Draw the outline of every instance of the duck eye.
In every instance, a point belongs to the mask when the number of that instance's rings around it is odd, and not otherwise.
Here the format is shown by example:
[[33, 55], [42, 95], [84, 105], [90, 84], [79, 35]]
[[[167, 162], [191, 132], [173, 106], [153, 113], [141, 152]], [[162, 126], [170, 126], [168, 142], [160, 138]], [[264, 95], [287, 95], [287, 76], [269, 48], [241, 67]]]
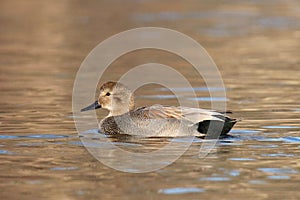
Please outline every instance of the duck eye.
[[111, 94], [112, 93], [108, 92], [107, 91], [106, 96], [110, 96]]

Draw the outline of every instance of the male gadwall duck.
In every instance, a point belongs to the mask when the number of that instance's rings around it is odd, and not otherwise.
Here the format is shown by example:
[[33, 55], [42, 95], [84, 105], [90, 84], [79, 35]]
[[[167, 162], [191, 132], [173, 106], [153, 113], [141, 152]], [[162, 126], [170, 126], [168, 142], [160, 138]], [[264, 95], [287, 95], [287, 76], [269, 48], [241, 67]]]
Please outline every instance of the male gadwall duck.
[[84, 111], [102, 108], [109, 110], [108, 116], [101, 120], [99, 124], [99, 131], [106, 134], [118, 134], [133, 135], [145, 137], [173, 137], [194, 136], [201, 137], [208, 135], [224, 136], [228, 133], [237, 121], [228, 117], [225, 114], [214, 111], [196, 108], [155, 105], [148, 107], [135, 108], [134, 103], [134, 95], [125, 85], [115, 82], [105, 82], [100, 88], [100, 94], [98, 100], [86, 108], [80, 110]]

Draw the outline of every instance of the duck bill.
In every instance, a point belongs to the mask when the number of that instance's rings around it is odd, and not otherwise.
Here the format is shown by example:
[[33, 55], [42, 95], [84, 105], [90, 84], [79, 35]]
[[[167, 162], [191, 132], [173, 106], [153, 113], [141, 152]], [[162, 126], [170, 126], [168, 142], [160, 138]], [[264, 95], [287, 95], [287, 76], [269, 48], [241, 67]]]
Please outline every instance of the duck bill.
[[95, 101], [95, 102], [88, 106], [82, 109], [81, 108], [81, 112], [90, 110], [94, 110], [102, 107], [101, 106], [98, 102], [99, 101]]

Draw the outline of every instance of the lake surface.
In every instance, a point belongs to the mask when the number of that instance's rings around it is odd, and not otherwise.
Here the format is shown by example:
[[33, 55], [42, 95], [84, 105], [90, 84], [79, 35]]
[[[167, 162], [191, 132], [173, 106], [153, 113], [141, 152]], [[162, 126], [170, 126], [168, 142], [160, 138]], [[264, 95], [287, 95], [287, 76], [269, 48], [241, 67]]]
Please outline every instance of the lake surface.
[[[17, 1], [0, 1], [0, 56], [0, 128], [0, 199], [258, 199], [300, 199], [300, 72], [300, 3], [296, 1], [253, 1], [249, 2], [229, 1], [185, 1], [180, 3], [172, 1], [87, 1], [39, 1], [35, 0]], [[73, 119], [77, 116], [72, 112], [72, 94], [74, 79], [81, 63], [89, 52], [99, 43], [112, 35], [128, 29], [145, 26], [157, 26], [173, 29], [189, 35], [204, 47], [217, 64], [225, 85], [227, 109], [233, 112], [230, 116], [241, 119], [230, 133], [232, 137], [219, 140], [213, 150], [204, 158], [197, 157], [203, 140], [195, 139], [188, 151], [172, 164], [159, 170], [147, 173], [128, 173], [117, 171], [106, 166], [93, 157], [84, 146], [75, 128]], [[220, 101], [210, 97], [203, 80], [195, 75], [191, 67], [182, 59], [170, 53], [152, 50], [144, 50], [130, 53], [121, 57], [112, 64], [101, 81], [116, 79], [134, 66], [149, 62], [162, 63], [173, 67], [189, 79], [199, 98], [189, 100], [198, 102], [201, 107], [210, 109], [211, 101]], [[137, 90], [137, 106], [160, 103], [166, 105], [177, 105], [177, 101], [173, 94], [157, 85], [149, 85]], [[128, 151], [155, 151], [168, 143], [170, 139], [151, 138], [123, 140], [113, 138], [111, 142]], [[99, 110], [99, 119], [108, 113]], [[178, 138], [176, 142], [183, 143], [186, 138]], [[178, 88], [179, 92], [186, 92], [185, 88]], [[94, 134], [96, 130], [87, 130]]]

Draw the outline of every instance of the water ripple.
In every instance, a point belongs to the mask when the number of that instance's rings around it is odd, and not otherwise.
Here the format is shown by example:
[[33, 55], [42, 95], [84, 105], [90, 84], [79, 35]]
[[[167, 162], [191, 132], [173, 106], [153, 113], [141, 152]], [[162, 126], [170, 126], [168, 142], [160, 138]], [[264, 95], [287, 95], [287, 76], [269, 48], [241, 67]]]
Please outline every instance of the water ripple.
[[250, 180], [249, 183], [252, 184], [265, 184], [268, 182], [261, 180]]
[[290, 176], [282, 175], [274, 175], [266, 177], [269, 179], [282, 179], [287, 180], [285, 179], [290, 179]]
[[290, 126], [278, 125], [274, 126], [276, 125], [272, 126], [262, 126], [262, 128], [273, 129], [295, 129], [300, 128], [300, 126]]
[[226, 177], [206, 177], [204, 178], [200, 178], [201, 181], [227, 181], [232, 180], [230, 178]]
[[250, 145], [247, 147], [254, 148], [277, 148], [278, 146], [279, 145], [269, 144], [267, 145]]
[[71, 166], [73, 167], [56, 167], [50, 168], [50, 170], [57, 171], [71, 170], [75, 170], [79, 168], [77, 167]]
[[236, 161], [253, 161], [257, 159], [252, 158], [230, 158], [227, 160]]
[[13, 152], [6, 150], [0, 150], [0, 156], [1, 154], [6, 155], [13, 154]]
[[63, 138], [67, 138], [71, 136], [64, 135], [48, 134], [34, 134], [32, 135], [0, 135], [0, 139], [16, 139], [21, 138], [30, 139], [35, 138], [40, 139], [38, 138], [43, 139], [52, 139]]
[[296, 156], [294, 154], [290, 154], [280, 153], [273, 153], [271, 154], [261, 154], [261, 156], [266, 157], [291, 157]]
[[299, 172], [295, 170], [296, 169], [288, 168], [258, 168], [258, 170], [266, 173], [281, 174], [296, 174]]
[[205, 191], [204, 189], [200, 188], [189, 188], [180, 187], [176, 188], [173, 188], [161, 189], [157, 192], [164, 194], [179, 194], [194, 193], [201, 193]]
[[261, 131], [253, 130], [244, 130], [234, 129], [236, 130], [231, 130], [230, 133], [239, 134], [256, 134], [260, 132]]

